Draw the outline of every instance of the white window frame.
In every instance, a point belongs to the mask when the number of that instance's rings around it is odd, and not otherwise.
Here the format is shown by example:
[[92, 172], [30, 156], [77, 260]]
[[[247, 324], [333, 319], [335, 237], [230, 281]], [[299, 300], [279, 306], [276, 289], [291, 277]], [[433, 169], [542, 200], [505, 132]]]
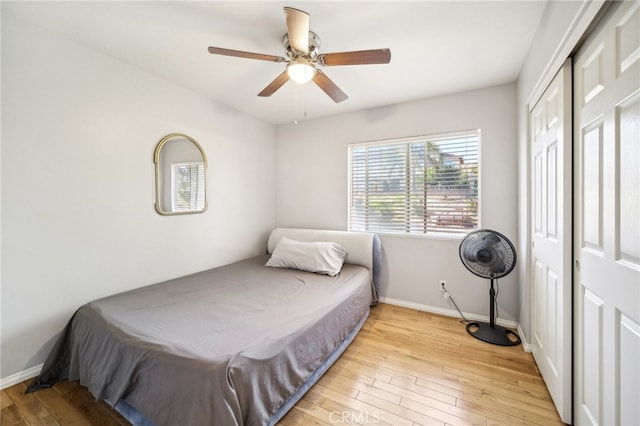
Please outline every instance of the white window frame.
[[477, 136], [477, 209], [476, 213], [477, 217], [477, 222], [475, 227], [466, 228], [458, 233], [430, 231], [424, 232], [411, 232], [406, 229], [404, 231], [384, 230], [374, 229], [367, 232], [375, 232], [382, 235], [389, 235], [402, 237], [419, 238], [444, 239], [462, 239], [467, 233], [477, 229], [481, 229], [481, 161], [481, 129], [468, 130], [436, 134], [424, 135], [402, 138], [373, 141], [353, 143], [348, 145], [348, 215], [347, 219], [348, 223], [348, 229], [351, 231], [367, 231], [366, 229], [356, 228], [352, 226], [352, 220], [353, 160], [352, 153], [355, 148], [366, 147], [400, 145], [405, 145], [418, 142], [431, 142], [473, 136]]

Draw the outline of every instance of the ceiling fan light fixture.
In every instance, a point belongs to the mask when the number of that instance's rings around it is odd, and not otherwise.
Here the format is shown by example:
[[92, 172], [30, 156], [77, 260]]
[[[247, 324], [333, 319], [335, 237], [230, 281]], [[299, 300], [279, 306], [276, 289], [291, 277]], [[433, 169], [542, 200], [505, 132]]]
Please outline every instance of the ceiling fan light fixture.
[[291, 61], [287, 66], [286, 70], [289, 77], [295, 82], [299, 84], [303, 84], [308, 82], [314, 77], [316, 70], [314, 66], [309, 62], [303, 59], [297, 59]]

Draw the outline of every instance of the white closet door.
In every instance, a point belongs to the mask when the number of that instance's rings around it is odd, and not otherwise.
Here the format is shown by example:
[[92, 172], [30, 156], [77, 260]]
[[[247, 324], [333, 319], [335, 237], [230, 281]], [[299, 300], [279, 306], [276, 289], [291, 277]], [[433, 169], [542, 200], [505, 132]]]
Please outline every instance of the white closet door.
[[566, 423], [571, 423], [571, 278], [571, 70], [571, 61], [568, 59], [530, 112], [530, 133], [531, 137], [530, 168], [532, 220], [530, 237], [532, 243], [530, 268], [532, 325], [532, 352], [562, 420]]
[[640, 112], [640, 2], [613, 2], [602, 21], [577, 54], [574, 61], [574, 213], [574, 243], [575, 269], [574, 282], [575, 366], [574, 389], [575, 425], [640, 425]]

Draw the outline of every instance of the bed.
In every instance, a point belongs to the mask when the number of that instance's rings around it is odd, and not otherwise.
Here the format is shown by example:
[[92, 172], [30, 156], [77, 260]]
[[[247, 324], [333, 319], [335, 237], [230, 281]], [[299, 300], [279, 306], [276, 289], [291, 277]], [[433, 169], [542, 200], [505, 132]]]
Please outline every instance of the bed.
[[[28, 392], [52, 386], [59, 380], [78, 380], [99, 400], [105, 400], [134, 425], [273, 425], [288, 411], [336, 360], [358, 333], [376, 302], [380, 268], [380, 244], [376, 234], [285, 228], [276, 228], [269, 235], [267, 254], [220, 267], [93, 301], [79, 308], [68, 322]], [[312, 273], [305, 264], [298, 270], [298, 256], [285, 268], [277, 260], [291, 260], [291, 252], [284, 252], [285, 243], [313, 251], [316, 246], [329, 247], [344, 259], [333, 272], [320, 269]]]

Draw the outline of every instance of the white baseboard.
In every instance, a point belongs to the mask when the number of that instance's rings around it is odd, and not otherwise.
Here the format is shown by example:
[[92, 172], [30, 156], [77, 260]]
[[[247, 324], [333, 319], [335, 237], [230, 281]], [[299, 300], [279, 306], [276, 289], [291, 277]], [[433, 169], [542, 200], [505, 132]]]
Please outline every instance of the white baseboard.
[[524, 351], [531, 354], [532, 350], [531, 345], [526, 341], [524, 332], [523, 331], [519, 323], [517, 327], [517, 332], [520, 337], [523, 347]]
[[[380, 302], [427, 312], [453, 317], [460, 318], [460, 315], [457, 310], [448, 309], [427, 305], [390, 298], [384, 297], [379, 297]], [[506, 320], [498, 318], [495, 324], [505, 327], [516, 330], [522, 342], [523, 350], [527, 352], [531, 352], [529, 343], [528, 345], [523, 338], [524, 335], [520, 326], [516, 321]], [[487, 322], [489, 322], [489, 317], [470, 313], [463, 312], [463, 315], [469, 320]]]
[[29, 379], [36, 377], [40, 372], [42, 370], [43, 364], [38, 365], [33, 367], [19, 372], [14, 374], [7, 377], [0, 378], [0, 390], [2, 390]]

